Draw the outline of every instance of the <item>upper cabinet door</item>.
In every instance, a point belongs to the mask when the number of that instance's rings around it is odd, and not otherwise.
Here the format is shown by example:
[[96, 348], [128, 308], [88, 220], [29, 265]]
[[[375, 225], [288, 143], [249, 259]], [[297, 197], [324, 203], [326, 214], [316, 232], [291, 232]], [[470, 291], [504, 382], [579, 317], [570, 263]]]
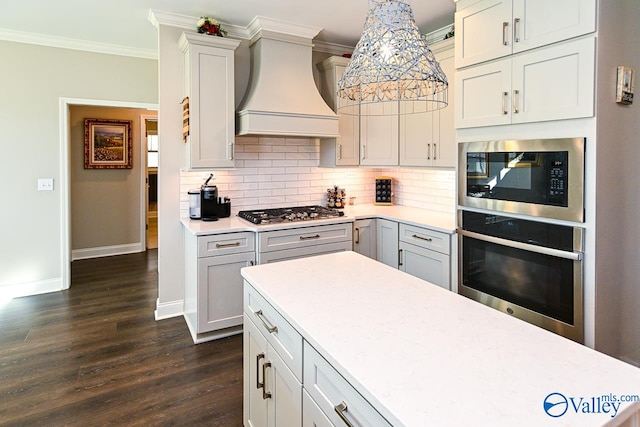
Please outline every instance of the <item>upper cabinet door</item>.
[[519, 52], [590, 33], [596, 31], [596, 0], [513, 0], [513, 15], [512, 30], [513, 52]]
[[496, 125], [511, 124], [511, 96], [511, 57], [455, 72], [455, 123], [457, 128], [463, 128]]
[[596, 0], [481, 0], [473, 5], [459, 10], [455, 15], [456, 39], [456, 68], [461, 68], [524, 51], [551, 44], [596, 31]]
[[455, 17], [456, 40], [455, 45], [455, 60], [456, 68], [460, 68], [492, 59], [512, 54], [511, 39], [511, 27], [512, 5], [511, 0], [483, 0], [471, 6], [456, 12]]
[[361, 105], [361, 110], [368, 109], [368, 114], [360, 115], [360, 151], [361, 159], [360, 164], [364, 166], [397, 166], [399, 163], [399, 133], [398, 104], [393, 102], [382, 102], [363, 105]]
[[184, 54], [185, 96], [189, 96], [189, 131], [187, 153], [187, 167], [192, 168], [234, 167], [235, 115], [234, 86], [234, 51], [241, 42], [237, 40], [184, 32], [179, 43]]
[[551, 46], [541, 50], [537, 50], [521, 55], [514, 56], [512, 64], [512, 123], [522, 123], [540, 121], [568, 119], [594, 116], [595, 40], [591, 37]]

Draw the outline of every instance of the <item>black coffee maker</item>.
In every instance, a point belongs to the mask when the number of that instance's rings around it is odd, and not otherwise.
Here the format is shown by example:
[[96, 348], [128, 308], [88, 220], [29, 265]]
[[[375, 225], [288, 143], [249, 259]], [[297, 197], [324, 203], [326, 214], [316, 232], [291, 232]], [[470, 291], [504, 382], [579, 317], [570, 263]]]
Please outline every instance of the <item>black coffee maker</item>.
[[201, 221], [217, 221], [219, 218], [230, 217], [230, 205], [231, 207], [230, 199], [225, 197], [224, 199], [218, 196], [218, 187], [208, 182], [213, 178], [213, 174], [211, 174], [202, 186], [200, 192], [201, 204], [200, 208], [201, 212]]

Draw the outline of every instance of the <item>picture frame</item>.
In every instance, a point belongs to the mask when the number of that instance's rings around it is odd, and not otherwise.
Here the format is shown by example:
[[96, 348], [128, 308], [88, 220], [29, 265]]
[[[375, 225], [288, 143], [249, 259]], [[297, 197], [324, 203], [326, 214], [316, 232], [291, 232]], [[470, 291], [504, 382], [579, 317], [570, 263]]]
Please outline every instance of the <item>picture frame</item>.
[[475, 152], [467, 153], [467, 179], [475, 179], [488, 178], [489, 157], [488, 153]]
[[84, 119], [85, 130], [84, 151], [85, 156], [84, 161], [84, 169], [132, 169], [132, 148], [131, 121], [125, 120], [101, 119]]
[[505, 166], [509, 168], [538, 167], [541, 165], [541, 161], [540, 154], [535, 152], [512, 152], [506, 154]]

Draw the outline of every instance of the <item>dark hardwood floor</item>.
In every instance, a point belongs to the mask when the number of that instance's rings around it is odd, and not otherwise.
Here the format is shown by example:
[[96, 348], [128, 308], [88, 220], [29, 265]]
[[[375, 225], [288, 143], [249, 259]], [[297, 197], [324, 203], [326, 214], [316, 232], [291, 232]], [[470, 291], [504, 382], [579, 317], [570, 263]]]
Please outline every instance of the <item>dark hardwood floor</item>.
[[67, 291], [15, 299], [0, 308], [0, 424], [49, 426], [70, 425], [86, 426], [103, 425], [177, 425], [242, 426], [242, 335], [198, 345], [193, 344], [183, 317], [154, 321], [154, 311], [157, 294], [157, 250], [144, 253], [78, 261], [72, 264], [72, 287]]

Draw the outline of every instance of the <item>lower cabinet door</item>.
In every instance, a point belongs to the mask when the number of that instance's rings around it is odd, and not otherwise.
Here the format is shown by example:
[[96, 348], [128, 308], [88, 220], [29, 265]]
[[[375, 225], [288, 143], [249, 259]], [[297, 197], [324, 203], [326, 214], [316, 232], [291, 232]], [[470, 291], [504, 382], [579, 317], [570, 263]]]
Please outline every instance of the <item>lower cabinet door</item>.
[[204, 333], [240, 325], [242, 325], [243, 301], [243, 280], [240, 274], [241, 268], [255, 264], [255, 255], [253, 251], [244, 253], [198, 258], [198, 300], [197, 304], [198, 316], [198, 333]]
[[399, 230], [398, 223], [393, 221], [382, 219], [376, 219], [376, 226], [377, 252], [377, 260], [396, 269], [399, 267], [398, 262], [398, 248]]
[[268, 409], [269, 427], [290, 426], [299, 426], [301, 422], [302, 412], [302, 385], [273, 348], [268, 343], [268, 359], [264, 379], [266, 392], [271, 394], [269, 400]]
[[400, 256], [400, 270], [429, 282], [450, 290], [450, 260], [449, 256], [413, 245], [403, 242], [399, 242]]
[[244, 317], [243, 338], [243, 418], [245, 427], [263, 427], [267, 426], [267, 408], [268, 402], [263, 393], [264, 379], [262, 370], [267, 356], [267, 342], [265, 338], [245, 313]]
[[318, 406], [304, 389], [303, 391], [303, 402], [302, 423], [302, 427], [335, 427], [333, 423], [327, 418]]
[[300, 426], [302, 413], [302, 385], [273, 348], [269, 345], [264, 336], [245, 313], [244, 317], [243, 346], [243, 375], [244, 379], [243, 414], [245, 427]]
[[376, 221], [376, 219], [363, 219], [354, 221], [353, 246], [353, 250], [372, 259], [377, 259]]

